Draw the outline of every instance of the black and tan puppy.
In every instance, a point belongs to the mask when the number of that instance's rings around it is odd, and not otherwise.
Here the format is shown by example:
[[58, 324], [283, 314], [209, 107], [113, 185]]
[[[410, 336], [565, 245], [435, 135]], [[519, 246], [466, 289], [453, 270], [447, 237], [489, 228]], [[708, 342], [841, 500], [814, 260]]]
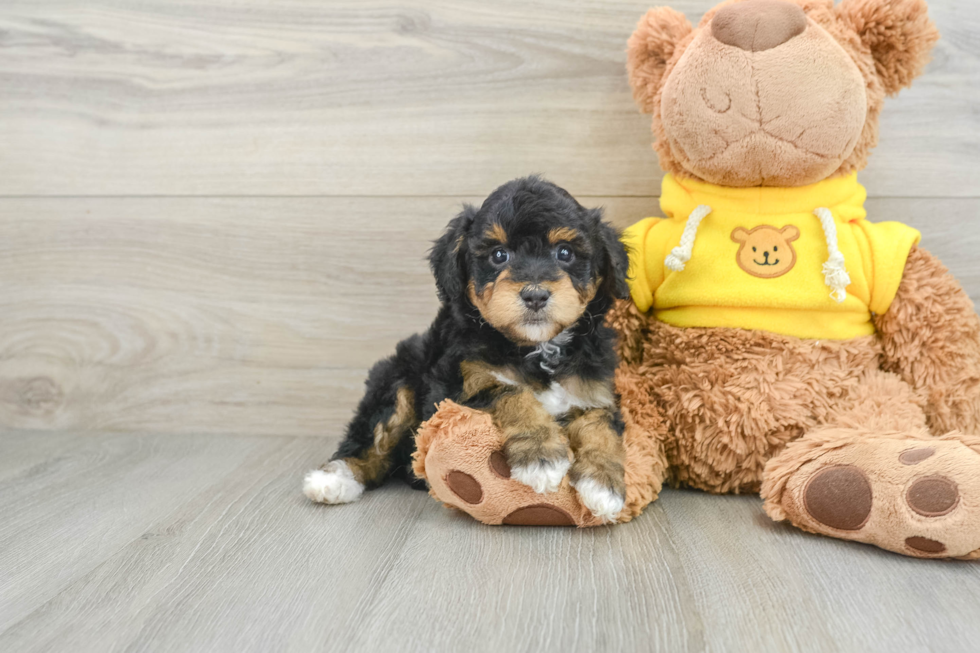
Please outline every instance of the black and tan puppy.
[[541, 493], [556, 491], [567, 471], [584, 504], [597, 516], [610, 521], [622, 510], [625, 492], [621, 422], [612, 380], [616, 364], [613, 333], [602, 321], [614, 298], [627, 298], [627, 254], [614, 229], [602, 220], [601, 209], [586, 209], [564, 190], [535, 176], [509, 182], [493, 192], [479, 209], [467, 205], [431, 250], [430, 261], [442, 306], [429, 330], [398, 343], [395, 355], [378, 362], [369, 373], [367, 391], [333, 460], [305, 477], [304, 492], [314, 502], [347, 503], [396, 473], [418, 483], [409, 470], [416, 427], [434, 414], [436, 404], [446, 398], [489, 412], [506, 438], [504, 451], [514, 478]]

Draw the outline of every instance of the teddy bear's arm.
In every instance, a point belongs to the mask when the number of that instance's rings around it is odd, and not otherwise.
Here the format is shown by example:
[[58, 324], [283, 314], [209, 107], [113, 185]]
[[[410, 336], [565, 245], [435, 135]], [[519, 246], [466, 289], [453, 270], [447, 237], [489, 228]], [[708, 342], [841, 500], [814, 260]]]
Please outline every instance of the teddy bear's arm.
[[606, 317], [606, 324], [615, 330], [617, 335], [616, 344], [616, 352], [621, 362], [634, 365], [638, 364], [642, 361], [643, 343], [648, 330], [647, 326], [649, 317], [640, 311], [630, 299], [616, 300]]
[[976, 434], [980, 432], [980, 320], [968, 295], [940, 261], [925, 250], [915, 246], [909, 254], [897, 294], [887, 312], [874, 318], [884, 351], [883, 369], [895, 373], [909, 384], [923, 400], [930, 429], [937, 435], [953, 430]]

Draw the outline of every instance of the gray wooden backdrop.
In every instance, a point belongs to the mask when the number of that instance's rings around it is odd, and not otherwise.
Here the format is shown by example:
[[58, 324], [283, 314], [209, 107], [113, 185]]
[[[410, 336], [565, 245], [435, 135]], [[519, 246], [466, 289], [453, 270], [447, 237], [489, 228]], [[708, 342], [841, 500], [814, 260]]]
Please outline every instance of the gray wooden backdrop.
[[[0, 427], [51, 430], [336, 435], [358, 397], [366, 368], [402, 337], [427, 325], [437, 304], [424, 257], [429, 243], [465, 201], [478, 201], [498, 184], [518, 175], [541, 172], [591, 205], [603, 205], [619, 226], [656, 212], [661, 173], [650, 144], [649, 120], [632, 103], [624, 69], [626, 41], [648, 0], [396, 0], [138, 0], [83, 2], [4, 0], [0, 5]], [[880, 144], [861, 179], [869, 189], [871, 218], [905, 220], [924, 231], [924, 242], [949, 264], [976, 298], [980, 293], [980, 118], [980, 12], [974, 0], [933, 0], [931, 10], [944, 35], [926, 75], [885, 108]], [[713, 1], [677, 0], [672, 3], [696, 21]]]

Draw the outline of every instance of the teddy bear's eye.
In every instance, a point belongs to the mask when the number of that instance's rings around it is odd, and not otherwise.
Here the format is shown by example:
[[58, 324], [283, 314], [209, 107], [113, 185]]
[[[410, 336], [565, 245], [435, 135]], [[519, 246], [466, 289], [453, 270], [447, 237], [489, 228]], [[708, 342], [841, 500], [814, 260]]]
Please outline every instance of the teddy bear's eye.
[[752, 247], [752, 251], [755, 252], [757, 251], [757, 248], [756, 247]]
[[773, 249], [774, 252], [778, 251], [778, 246], [774, 246]]

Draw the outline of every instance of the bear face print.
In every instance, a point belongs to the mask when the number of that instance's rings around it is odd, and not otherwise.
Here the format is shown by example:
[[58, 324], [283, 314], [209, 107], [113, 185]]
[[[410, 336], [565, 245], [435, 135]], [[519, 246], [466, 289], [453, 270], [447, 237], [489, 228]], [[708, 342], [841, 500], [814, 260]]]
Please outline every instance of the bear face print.
[[784, 275], [794, 267], [796, 260], [796, 254], [791, 243], [799, 238], [800, 232], [796, 226], [788, 225], [780, 229], [769, 225], [761, 225], [750, 230], [739, 227], [732, 231], [731, 239], [740, 245], [735, 257], [740, 268], [751, 275], [761, 278], [774, 278]]

